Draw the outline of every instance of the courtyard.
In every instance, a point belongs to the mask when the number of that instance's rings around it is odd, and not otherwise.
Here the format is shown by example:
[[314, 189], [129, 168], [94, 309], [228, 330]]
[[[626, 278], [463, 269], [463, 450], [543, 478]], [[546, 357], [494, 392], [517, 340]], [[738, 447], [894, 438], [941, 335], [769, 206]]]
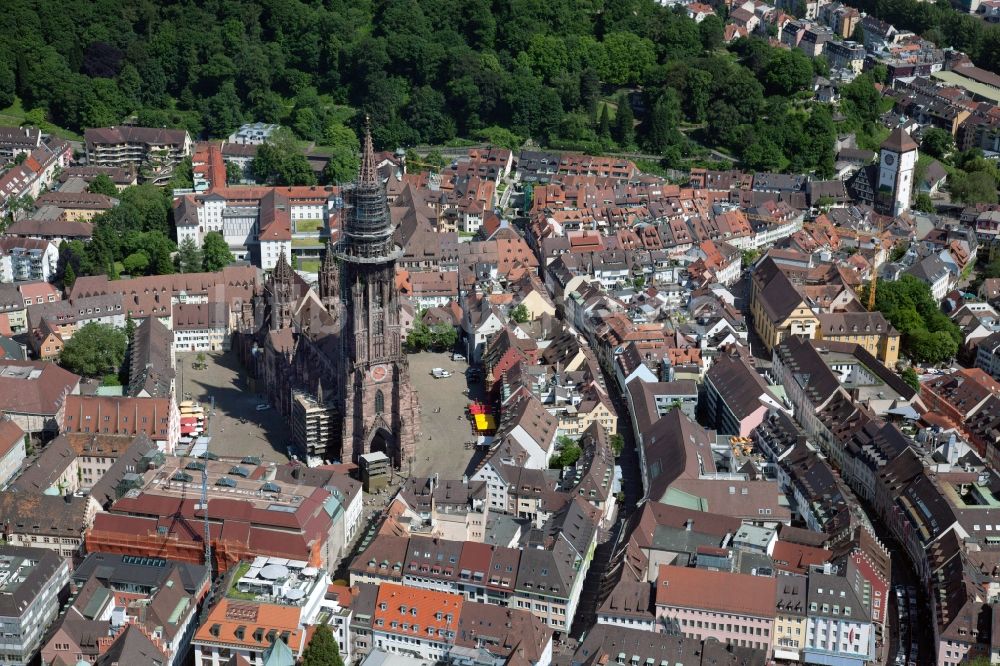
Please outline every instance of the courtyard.
[[[469, 401], [484, 398], [483, 381], [469, 382], [466, 373], [469, 365], [464, 361], [452, 361], [450, 353], [425, 352], [409, 355], [411, 383], [420, 403], [421, 417], [421, 435], [417, 442], [412, 474], [416, 476], [432, 476], [437, 473], [442, 479], [459, 479], [470, 470], [475, 451], [464, 447], [475, 439], [466, 410]], [[441, 368], [452, 373], [450, 377], [436, 379], [430, 372], [435, 368]], [[409, 471], [404, 460], [403, 472]]]
[[[190, 399], [202, 403], [208, 415], [206, 433], [212, 437], [208, 450], [221, 457], [240, 458], [247, 456], [259, 456], [263, 461], [287, 462], [287, 446], [290, 433], [281, 415], [273, 408], [259, 412], [255, 407], [264, 400], [249, 390], [244, 371], [235, 351], [223, 352], [205, 352], [206, 362], [204, 369], [195, 369], [197, 353], [178, 353], [176, 359], [179, 400]], [[213, 396], [215, 410], [211, 411]]]

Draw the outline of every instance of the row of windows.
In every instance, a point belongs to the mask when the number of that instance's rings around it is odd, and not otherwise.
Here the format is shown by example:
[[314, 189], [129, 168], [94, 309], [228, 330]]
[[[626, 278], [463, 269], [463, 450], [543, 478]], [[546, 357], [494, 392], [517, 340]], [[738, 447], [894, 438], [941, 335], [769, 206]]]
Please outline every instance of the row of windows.
[[746, 625], [727, 623], [721, 623], [698, 620], [687, 620], [682, 618], [679, 625], [684, 626], [724, 631], [732, 633], [740, 633], [761, 636], [769, 636], [770, 632], [769, 628], [755, 627], [750, 627]]

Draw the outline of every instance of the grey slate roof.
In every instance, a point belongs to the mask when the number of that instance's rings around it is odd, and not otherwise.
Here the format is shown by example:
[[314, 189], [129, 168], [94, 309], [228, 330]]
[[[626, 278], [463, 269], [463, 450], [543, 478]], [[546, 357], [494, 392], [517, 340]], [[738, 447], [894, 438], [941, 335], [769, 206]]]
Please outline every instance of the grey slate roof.
[[184, 590], [193, 595], [209, 578], [209, 572], [205, 566], [167, 560], [162, 558], [141, 557], [107, 553], [89, 553], [73, 571], [72, 578], [77, 584], [82, 584], [92, 576], [113, 589], [132, 588], [148, 591], [163, 585], [175, 569], [178, 573]]
[[0, 595], [0, 617], [19, 617], [56, 575], [60, 566], [64, 565], [64, 559], [51, 550], [35, 548], [0, 545], [0, 558], [8, 558], [13, 562], [26, 560], [34, 564], [30, 567], [26, 566], [21, 569], [23, 580], [16, 584], [7, 583], [2, 586], [3, 591]]

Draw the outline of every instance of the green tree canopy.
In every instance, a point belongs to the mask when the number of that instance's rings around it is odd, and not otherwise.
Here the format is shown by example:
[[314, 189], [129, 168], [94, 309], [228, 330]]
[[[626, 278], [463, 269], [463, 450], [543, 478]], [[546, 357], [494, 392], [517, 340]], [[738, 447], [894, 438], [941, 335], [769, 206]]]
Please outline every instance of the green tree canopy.
[[251, 169], [258, 182], [270, 183], [278, 185], [316, 185], [316, 177], [293, 135], [284, 128], [272, 134], [269, 141], [259, 146], [255, 157], [251, 164]]
[[127, 343], [126, 333], [122, 330], [111, 326], [92, 322], [85, 325], [75, 332], [65, 344], [60, 357], [60, 365], [77, 374], [88, 377], [100, 377], [106, 374], [117, 373], [124, 361]]
[[961, 170], [956, 170], [948, 176], [948, 186], [953, 200], [970, 204], [979, 203], [997, 203], [997, 182], [994, 176], [987, 171], [975, 171], [971, 173]]
[[178, 249], [177, 260], [178, 271], [182, 273], [191, 273], [202, 271], [203, 257], [202, 250], [198, 247], [193, 239], [188, 236], [180, 245]]
[[549, 462], [550, 469], [560, 469], [564, 467], [572, 465], [579, 459], [582, 454], [582, 450], [578, 443], [565, 436], [561, 436], [557, 442], [557, 453], [553, 455]]
[[939, 159], [944, 159], [954, 148], [954, 141], [950, 132], [937, 128], [932, 127], [925, 130], [921, 139], [920, 148], [922, 152], [930, 155]]
[[[923, 363], [937, 363], [951, 360], [955, 356], [962, 341], [962, 335], [958, 326], [945, 315], [932, 297], [929, 285], [913, 276], [905, 275], [896, 281], [879, 281], [876, 291], [876, 306], [902, 335], [902, 352], [915, 361]], [[862, 296], [862, 303], [867, 299], [867, 287]]]
[[512, 309], [510, 313], [510, 317], [514, 322], [521, 323], [527, 322], [530, 318], [530, 314], [527, 307], [522, 303]]
[[117, 197], [118, 193], [117, 187], [108, 175], [104, 174], [100, 174], [92, 180], [88, 186], [88, 193], [104, 194], [111, 197]]
[[220, 270], [234, 261], [234, 257], [229, 248], [223, 236], [220, 232], [207, 232], [203, 240], [202, 251], [202, 270], [208, 272], [215, 272]]
[[913, 206], [914, 209], [921, 212], [932, 213], [935, 209], [933, 201], [929, 195], [924, 192], [919, 192], [916, 197]]
[[344, 666], [339, 653], [339, 647], [328, 624], [320, 624], [316, 628], [310, 641], [303, 653], [301, 662], [302, 666]]
[[243, 175], [243, 170], [237, 162], [228, 161], [225, 163], [226, 171], [226, 181], [227, 185], [233, 185], [238, 184], [242, 181]]

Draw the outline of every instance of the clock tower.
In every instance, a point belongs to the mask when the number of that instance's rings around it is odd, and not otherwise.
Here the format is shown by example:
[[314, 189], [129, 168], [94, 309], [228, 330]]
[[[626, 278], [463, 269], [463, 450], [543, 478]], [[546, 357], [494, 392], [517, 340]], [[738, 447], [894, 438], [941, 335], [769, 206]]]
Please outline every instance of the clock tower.
[[[397, 469], [414, 454], [419, 425], [419, 411], [416, 397], [411, 388], [407, 358], [404, 354], [400, 296], [395, 281], [395, 265], [403, 250], [393, 240], [394, 230], [383, 185], [377, 171], [370, 129], [366, 131], [358, 179], [345, 192], [346, 213], [340, 240], [332, 250], [339, 265], [339, 279], [324, 279], [325, 291], [339, 290], [344, 316], [342, 335], [343, 419], [343, 440], [342, 459], [357, 461], [360, 455], [375, 451], [385, 451]], [[326, 297], [332, 304], [338, 299], [330, 292]], [[335, 270], [331, 258], [327, 272]]]
[[897, 128], [881, 146], [879, 165], [878, 186], [874, 201], [877, 212], [887, 215], [895, 216], [909, 209], [912, 195], [915, 165], [917, 160], [917, 145], [905, 130]]

